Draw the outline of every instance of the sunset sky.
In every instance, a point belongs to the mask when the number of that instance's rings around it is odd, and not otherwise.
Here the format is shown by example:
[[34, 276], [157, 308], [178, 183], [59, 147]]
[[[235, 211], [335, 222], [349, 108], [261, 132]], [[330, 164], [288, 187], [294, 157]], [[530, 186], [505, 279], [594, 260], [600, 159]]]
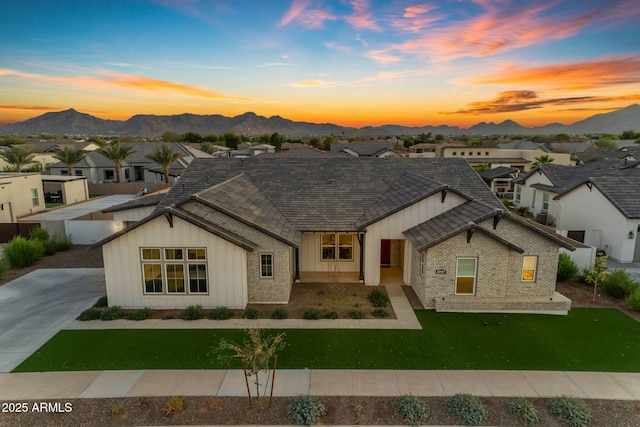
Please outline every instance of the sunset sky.
[[528, 127], [554, 122], [568, 123], [640, 102], [640, 0], [558, 0], [554, 1], [498, 0], [377, 1], [369, 0], [246, 0], [22, 0], [2, 2], [0, 33], [0, 124], [24, 120], [48, 112], [71, 108], [107, 119], [126, 119], [136, 114], [218, 114], [232, 116], [251, 111], [268, 117], [275, 115], [298, 121], [327, 122], [356, 127], [385, 124], [469, 126], [478, 122], [512, 119]]

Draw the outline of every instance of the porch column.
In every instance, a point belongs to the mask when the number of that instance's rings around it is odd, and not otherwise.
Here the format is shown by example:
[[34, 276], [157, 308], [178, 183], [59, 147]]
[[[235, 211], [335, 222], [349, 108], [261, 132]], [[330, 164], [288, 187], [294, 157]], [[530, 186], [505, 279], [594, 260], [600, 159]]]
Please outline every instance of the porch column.
[[294, 247], [295, 270], [294, 275], [294, 279], [297, 283], [298, 282], [300, 281], [299, 262], [299, 249]]
[[359, 271], [359, 280], [360, 282], [364, 282], [364, 269], [363, 271], [364, 263], [364, 234], [358, 234], [357, 236], [360, 247]]

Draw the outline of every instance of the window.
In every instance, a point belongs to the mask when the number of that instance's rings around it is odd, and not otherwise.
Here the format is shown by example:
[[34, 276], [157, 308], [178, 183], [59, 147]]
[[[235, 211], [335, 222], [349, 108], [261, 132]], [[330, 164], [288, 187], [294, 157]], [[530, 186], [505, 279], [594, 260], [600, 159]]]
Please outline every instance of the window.
[[456, 287], [455, 294], [475, 294], [476, 268], [477, 258], [458, 258], [456, 268]]
[[130, 179], [130, 170], [131, 169], [128, 168], [124, 169], [124, 171], [125, 179], [128, 180]]
[[60, 171], [60, 175], [64, 176], [68, 176], [68, 169], [61, 169]]
[[458, 155], [456, 154], [458, 153], [454, 151], [452, 154], [454, 156]]
[[543, 210], [548, 212], [549, 206], [549, 194], [545, 193], [543, 193], [543, 197], [542, 208]]
[[32, 204], [34, 207], [39, 205], [39, 201], [37, 189], [31, 189], [30, 192], [31, 194]]
[[353, 260], [353, 234], [348, 234], [333, 233], [331, 234], [322, 234], [321, 239], [321, 259], [324, 261], [340, 260], [345, 261]]
[[76, 176], [83, 176], [83, 171], [81, 170], [74, 170], [75, 177]]
[[267, 253], [260, 253], [260, 278], [273, 278], [273, 254]]
[[426, 251], [425, 253], [424, 251], [420, 253], [420, 275], [424, 277], [425, 271], [425, 265]]
[[533, 282], [536, 278], [537, 260], [537, 256], [524, 256], [523, 259], [522, 277], [522, 281]]
[[207, 277], [206, 257], [206, 250], [202, 248], [141, 248], [141, 258], [144, 286], [144, 293], [186, 294], [207, 293]]
[[113, 169], [107, 169], [103, 171], [103, 179], [106, 181], [110, 181], [115, 180], [115, 173]]
[[516, 186], [515, 197], [515, 201], [516, 203], [520, 203], [521, 199], [522, 188], [520, 186]]

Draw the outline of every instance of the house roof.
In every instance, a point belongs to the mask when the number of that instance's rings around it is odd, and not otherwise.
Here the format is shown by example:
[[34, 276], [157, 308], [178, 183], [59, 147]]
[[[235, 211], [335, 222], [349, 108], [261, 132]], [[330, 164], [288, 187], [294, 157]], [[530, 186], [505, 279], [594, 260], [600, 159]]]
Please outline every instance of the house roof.
[[126, 201], [126, 202], [111, 206], [107, 208], [100, 211], [104, 213], [133, 209], [137, 208], [153, 206], [157, 206], [160, 201], [164, 198], [166, 194], [169, 190], [169, 187], [131, 200]]
[[363, 142], [337, 143], [331, 144], [331, 152], [335, 153], [347, 150], [351, 151], [362, 157], [374, 157], [389, 151], [394, 152], [394, 143], [385, 141], [372, 141], [370, 142]]
[[319, 158], [340, 157], [338, 158], [351, 157], [347, 154], [342, 152], [334, 153], [320, 150], [309, 146], [305, 146], [300, 143], [301, 147], [291, 148], [286, 151], [279, 152], [273, 153], [265, 153], [260, 156], [265, 156], [273, 158]]
[[519, 171], [519, 169], [511, 167], [503, 166], [498, 167], [478, 172], [481, 177], [487, 179], [492, 179], [505, 177], [509, 177], [510, 175]]
[[556, 187], [556, 192], [561, 192], [593, 176], [603, 176], [618, 173], [626, 165], [624, 160], [612, 159], [608, 159], [576, 166], [557, 165], [552, 163], [544, 164], [533, 169], [515, 179], [514, 182], [519, 183], [525, 183], [528, 178], [537, 173], [544, 174], [551, 182], [554, 187]]

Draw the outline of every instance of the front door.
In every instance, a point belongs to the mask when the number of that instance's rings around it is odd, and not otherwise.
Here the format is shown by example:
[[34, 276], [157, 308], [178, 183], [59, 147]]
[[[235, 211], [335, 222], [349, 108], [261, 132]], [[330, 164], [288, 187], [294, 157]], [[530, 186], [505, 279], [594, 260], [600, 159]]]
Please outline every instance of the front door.
[[391, 263], [391, 240], [385, 239], [381, 241], [381, 251], [380, 262], [381, 266], [389, 266]]

